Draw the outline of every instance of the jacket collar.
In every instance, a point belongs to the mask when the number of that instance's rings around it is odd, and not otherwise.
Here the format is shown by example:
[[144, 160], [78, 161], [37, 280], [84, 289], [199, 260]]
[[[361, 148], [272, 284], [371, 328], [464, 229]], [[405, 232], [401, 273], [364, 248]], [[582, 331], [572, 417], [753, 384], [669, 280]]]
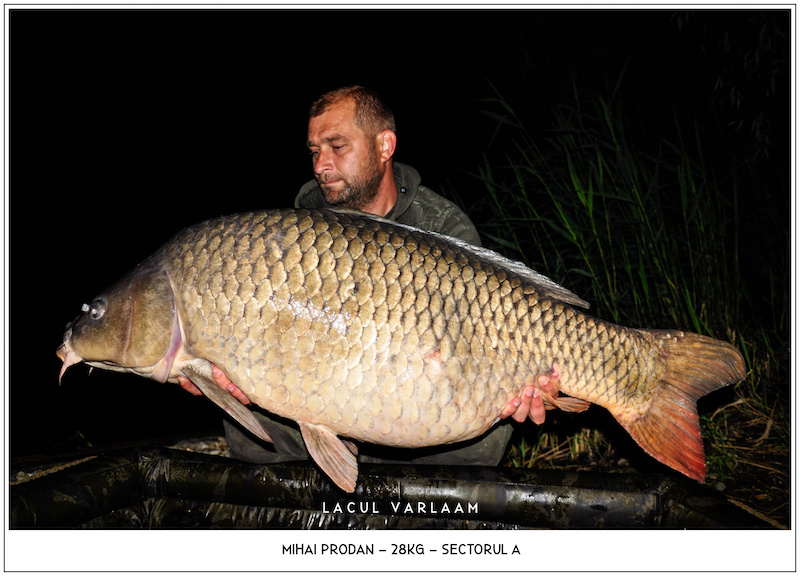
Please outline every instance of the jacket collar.
[[[391, 220], [397, 220], [410, 207], [417, 195], [421, 179], [417, 170], [410, 166], [396, 162], [393, 165], [394, 175], [398, 191], [398, 196], [396, 204], [385, 217]], [[313, 179], [302, 186], [295, 200], [295, 208], [320, 209], [329, 206], [317, 181]]]

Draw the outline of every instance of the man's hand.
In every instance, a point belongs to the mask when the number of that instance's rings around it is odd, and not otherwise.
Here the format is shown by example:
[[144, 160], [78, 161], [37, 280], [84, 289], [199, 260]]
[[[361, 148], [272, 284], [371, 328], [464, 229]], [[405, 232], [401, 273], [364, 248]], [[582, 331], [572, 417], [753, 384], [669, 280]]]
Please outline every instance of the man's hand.
[[530, 417], [533, 422], [539, 425], [544, 424], [546, 411], [542, 396], [542, 392], [554, 398], [558, 397], [559, 392], [556, 381], [548, 375], [539, 375], [535, 384], [529, 382], [524, 388], [519, 397], [512, 399], [500, 415], [501, 419], [511, 417], [518, 422], [524, 422], [527, 417]]
[[186, 377], [179, 376], [178, 381], [181, 388], [193, 395], [198, 396], [203, 396], [202, 392]]
[[[251, 404], [250, 400], [216, 365], [212, 364], [212, 372], [215, 381], [218, 387], [229, 392], [240, 402], [244, 405]], [[202, 392], [188, 379], [184, 377], [178, 377], [180, 387], [194, 395], [202, 395]]]

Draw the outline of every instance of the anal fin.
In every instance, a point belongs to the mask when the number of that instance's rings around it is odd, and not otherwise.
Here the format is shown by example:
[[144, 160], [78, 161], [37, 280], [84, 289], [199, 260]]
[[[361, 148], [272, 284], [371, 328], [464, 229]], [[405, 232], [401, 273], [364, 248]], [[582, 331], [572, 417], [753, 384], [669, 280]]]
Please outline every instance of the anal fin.
[[307, 450], [315, 462], [331, 479], [337, 486], [346, 492], [350, 493], [354, 492], [358, 474], [358, 468], [356, 456], [338, 436], [326, 427], [302, 422], [298, 422]]
[[210, 361], [196, 359], [184, 363], [181, 367], [181, 372], [211, 400], [240, 423], [248, 430], [262, 440], [272, 443], [273, 441], [270, 435], [256, 418], [252, 411], [242, 404], [229, 392], [220, 388], [214, 381]]
[[567, 396], [559, 396], [555, 398], [541, 390], [542, 399], [546, 409], [559, 409], [565, 412], [579, 413], [587, 410], [591, 405], [591, 403], [580, 399]]

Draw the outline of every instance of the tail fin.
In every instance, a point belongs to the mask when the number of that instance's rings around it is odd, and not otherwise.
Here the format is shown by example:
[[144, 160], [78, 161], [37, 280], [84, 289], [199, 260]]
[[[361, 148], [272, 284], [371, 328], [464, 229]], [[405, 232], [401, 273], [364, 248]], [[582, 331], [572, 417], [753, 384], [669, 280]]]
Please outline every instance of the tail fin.
[[666, 363], [665, 373], [659, 381], [653, 402], [646, 413], [637, 416], [623, 415], [618, 416], [619, 421], [637, 443], [648, 453], [659, 461], [698, 481], [704, 481], [706, 472], [705, 456], [696, 405], [699, 398], [717, 389], [745, 379], [744, 359], [738, 349], [728, 343], [697, 334], [674, 331], [647, 330], [654, 338]]

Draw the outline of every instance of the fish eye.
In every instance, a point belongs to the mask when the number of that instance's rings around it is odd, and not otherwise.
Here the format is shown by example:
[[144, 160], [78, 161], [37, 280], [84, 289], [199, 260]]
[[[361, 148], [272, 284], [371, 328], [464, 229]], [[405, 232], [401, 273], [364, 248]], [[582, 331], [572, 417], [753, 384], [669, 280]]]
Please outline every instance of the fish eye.
[[104, 316], [106, 309], [106, 303], [101, 300], [97, 300], [90, 304], [83, 304], [81, 308], [82, 312], [88, 313], [91, 319], [95, 320], [99, 320]]

